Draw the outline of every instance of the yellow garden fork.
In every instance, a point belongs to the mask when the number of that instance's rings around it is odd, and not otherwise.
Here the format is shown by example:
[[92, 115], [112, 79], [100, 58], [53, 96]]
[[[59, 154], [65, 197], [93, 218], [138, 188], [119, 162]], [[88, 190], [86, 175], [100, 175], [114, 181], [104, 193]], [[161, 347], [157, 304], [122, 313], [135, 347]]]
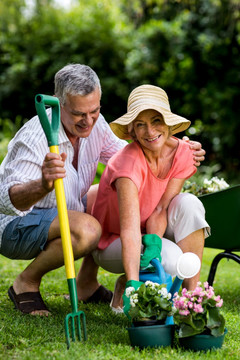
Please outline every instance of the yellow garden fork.
[[[72, 247], [69, 223], [64, 188], [63, 179], [56, 179], [54, 183], [59, 220], [63, 251], [64, 260], [69, 291], [72, 310], [72, 312], [66, 315], [64, 322], [67, 346], [69, 349], [70, 345], [70, 340], [69, 321], [71, 325], [72, 340], [75, 341], [76, 337], [76, 328], [78, 340], [81, 340], [81, 321], [82, 319], [83, 339], [87, 340], [86, 325], [86, 319], [84, 311], [78, 311], [78, 302], [75, 273], [73, 252]], [[60, 124], [60, 106], [58, 98], [46, 95], [38, 94], [35, 98], [35, 107], [48, 142], [50, 152], [59, 154], [58, 140], [58, 136]], [[52, 109], [51, 123], [49, 120], [46, 111], [46, 106], [53, 108]]]

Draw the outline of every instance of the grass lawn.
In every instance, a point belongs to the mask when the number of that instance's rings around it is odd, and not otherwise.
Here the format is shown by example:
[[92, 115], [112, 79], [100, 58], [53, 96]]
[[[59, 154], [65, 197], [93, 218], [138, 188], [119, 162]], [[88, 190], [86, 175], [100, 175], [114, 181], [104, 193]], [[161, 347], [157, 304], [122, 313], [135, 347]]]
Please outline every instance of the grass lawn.
[[[71, 343], [70, 350], [66, 348], [64, 329], [64, 318], [71, 310], [70, 304], [62, 295], [68, 293], [64, 267], [52, 272], [44, 277], [41, 287], [41, 293], [52, 313], [51, 318], [42, 318], [23, 315], [14, 309], [13, 303], [8, 298], [7, 291], [18, 273], [24, 269], [27, 264], [27, 261], [11, 261], [0, 255], [0, 359], [19, 359], [23, 360], [32, 359], [81, 359], [98, 360], [105, 359], [109, 360], [120, 359], [126, 360], [131, 359], [182, 359], [186, 360], [199, 359], [240, 359], [240, 281], [240, 266], [235, 261], [223, 259], [219, 264], [214, 284], [215, 292], [223, 297], [224, 303], [222, 310], [226, 320], [227, 334], [222, 348], [211, 352], [199, 352], [193, 353], [176, 347], [172, 348], [147, 349], [140, 351], [131, 347], [126, 329], [129, 325], [127, 318], [123, 315], [114, 315], [107, 305], [87, 305], [79, 304], [79, 309], [84, 311], [86, 315], [88, 341]], [[204, 252], [201, 280], [206, 282], [211, 261], [218, 251], [206, 248]], [[113, 290], [117, 276], [106, 272], [100, 269], [99, 274], [99, 281], [105, 286]], [[79, 267], [81, 261], [76, 261], [76, 271]]]

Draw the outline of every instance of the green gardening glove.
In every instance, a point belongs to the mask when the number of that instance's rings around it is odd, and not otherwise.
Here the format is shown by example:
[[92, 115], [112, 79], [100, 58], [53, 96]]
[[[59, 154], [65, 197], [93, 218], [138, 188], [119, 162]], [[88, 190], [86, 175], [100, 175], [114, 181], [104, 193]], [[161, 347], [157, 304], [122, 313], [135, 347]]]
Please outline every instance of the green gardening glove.
[[134, 280], [130, 280], [126, 282], [125, 290], [123, 296], [122, 295], [123, 301], [123, 310], [126, 316], [130, 319], [132, 318], [129, 315], [129, 311], [131, 307], [130, 301], [130, 297], [128, 293], [129, 293], [130, 288], [134, 288], [136, 290], [144, 283], [139, 281]]
[[161, 257], [162, 241], [160, 237], [158, 235], [154, 234], [147, 234], [142, 237], [142, 242], [145, 248], [144, 247], [144, 252], [141, 256], [140, 265], [141, 270], [146, 270], [144, 269], [152, 268], [152, 265], [150, 264], [151, 260], [155, 258], [159, 260], [161, 263]]

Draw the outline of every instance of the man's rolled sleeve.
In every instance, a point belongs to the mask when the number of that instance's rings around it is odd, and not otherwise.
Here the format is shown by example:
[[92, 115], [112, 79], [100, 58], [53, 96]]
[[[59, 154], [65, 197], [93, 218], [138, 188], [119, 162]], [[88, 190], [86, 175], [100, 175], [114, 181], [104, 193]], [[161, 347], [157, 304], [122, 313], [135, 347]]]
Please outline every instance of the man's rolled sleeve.
[[20, 217], [27, 215], [31, 210], [32, 212], [33, 207], [32, 207], [26, 211], [21, 211], [16, 208], [15, 207], [12, 203], [9, 194], [9, 190], [12, 186], [17, 185], [22, 183], [18, 181], [13, 181], [11, 182], [6, 184], [2, 183], [0, 187], [0, 213], [7, 215], [16, 216], [22, 216]]

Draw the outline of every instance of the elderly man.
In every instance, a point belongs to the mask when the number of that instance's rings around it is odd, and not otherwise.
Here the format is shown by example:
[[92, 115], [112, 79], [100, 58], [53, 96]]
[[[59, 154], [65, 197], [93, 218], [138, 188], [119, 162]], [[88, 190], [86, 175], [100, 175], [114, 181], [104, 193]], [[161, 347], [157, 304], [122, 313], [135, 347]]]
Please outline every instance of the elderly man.
[[[101, 228], [97, 220], [90, 213], [91, 205], [96, 195], [96, 189], [90, 190], [91, 185], [95, 176], [98, 162], [106, 164], [113, 154], [125, 146], [126, 142], [116, 137], [100, 112], [101, 87], [99, 79], [95, 72], [88, 66], [79, 64], [69, 64], [55, 74], [55, 95], [59, 98], [61, 109], [61, 123], [59, 135], [59, 147], [60, 155], [49, 153], [47, 141], [37, 116], [34, 117], [21, 128], [9, 144], [8, 152], [0, 167], [0, 253], [11, 259], [33, 259], [31, 263], [19, 274], [8, 291], [9, 296], [17, 309], [24, 313], [29, 313], [33, 315], [48, 315], [49, 311], [44, 302], [39, 291], [42, 277], [50, 271], [59, 268], [64, 264], [54, 189], [54, 179], [63, 178], [66, 196], [70, 228], [73, 249], [75, 260], [84, 257], [77, 279], [78, 299], [88, 302], [111, 302], [112, 292], [100, 285], [97, 280], [98, 266], [94, 263], [91, 253], [97, 246], [101, 233]], [[195, 162], [197, 166], [204, 158], [205, 151], [201, 149], [201, 143], [190, 143], [189, 146], [195, 149]], [[50, 108], [47, 113], [51, 116]]]

